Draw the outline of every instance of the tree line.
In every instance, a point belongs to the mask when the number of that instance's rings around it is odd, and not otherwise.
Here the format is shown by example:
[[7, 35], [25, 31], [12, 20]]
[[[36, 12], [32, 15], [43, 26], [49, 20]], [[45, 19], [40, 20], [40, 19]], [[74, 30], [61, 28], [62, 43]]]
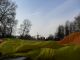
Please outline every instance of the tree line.
[[74, 32], [80, 32], [80, 15], [79, 15], [75, 17], [74, 16], [74, 21], [73, 22], [67, 21], [66, 21], [65, 25], [59, 25], [59, 26], [55, 35], [55, 39], [61, 40], [62, 39], [66, 36]]
[[[18, 20], [15, 19], [16, 15], [16, 10], [17, 6], [16, 3], [15, 3], [11, 0], [0, 0], [0, 37], [2, 38], [9, 37], [13, 37], [13, 36], [16, 31], [16, 27], [18, 23]], [[26, 18], [20, 26], [19, 33], [21, 37], [24, 36], [28, 35], [29, 32], [31, 27], [31, 22], [28, 20]]]
[[26, 19], [21, 23], [23, 24], [20, 24], [20, 27], [18, 31], [19, 36], [14, 36], [14, 34], [16, 31], [16, 27], [18, 23], [18, 20], [15, 19], [16, 15], [16, 10], [17, 6], [13, 1], [9, 0], [0, 0], [0, 38], [7, 38], [5, 37], [13, 38], [17, 37], [21, 39], [37, 40], [55, 40], [56, 41], [61, 40], [66, 36], [74, 32], [80, 32], [80, 15], [79, 15], [75, 17], [73, 22], [69, 22], [68, 20], [65, 24], [66, 25], [59, 25], [59, 27], [58, 27], [56, 32], [55, 35], [50, 35], [46, 38], [42, 36], [40, 38], [38, 34], [37, 37], [37, 38], [31, 36], [29, 33], [32, 25], [30, 20]]
[[70, 22], [69, 20], [65, 22], [65, 25], [59, 25], [57, 29], [55, 34], [54, 35], [52, 34], [47, 37], [48, 38], [42, 37], [38, 38], [39, 41], [39, 39], [42, 40], [50, 40], [57, 41], [61, 40], [66, 36], [67, 36], [72, 33], [76, 32], [80, 32], [80, 14], [78, 15], [75, 17], [74, 16], [74, 21]]

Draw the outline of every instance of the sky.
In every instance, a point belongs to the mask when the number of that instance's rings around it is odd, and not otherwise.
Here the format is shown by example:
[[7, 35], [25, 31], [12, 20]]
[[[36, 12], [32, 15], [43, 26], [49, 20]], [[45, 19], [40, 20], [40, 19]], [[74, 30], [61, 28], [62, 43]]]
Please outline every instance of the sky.
[[18, 24], [19, 22], [18, 26], [22, 23], [24, 19], [29, 19], [31, 21], [32, 25], [30, 32], [31, 35], [33, 36], [37, 35], [37, 33], [43, 36], [47, 36], [51, 34], [55, 34], [55, 33], [57, 29], [60, 24], [65, 24], [65, 23], [67, 20], [72, 21], [75, 19], [72, 19], [80, 13], [80, 0], [14, 0], [12, 1], [16, 2], [17, 6], [18, 6], [16, 12], [16, 19], [19, 21]]

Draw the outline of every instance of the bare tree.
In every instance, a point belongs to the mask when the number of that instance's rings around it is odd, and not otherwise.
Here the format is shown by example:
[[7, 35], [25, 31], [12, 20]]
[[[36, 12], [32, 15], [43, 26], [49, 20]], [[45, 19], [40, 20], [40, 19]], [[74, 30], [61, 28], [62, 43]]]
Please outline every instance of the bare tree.
[[21, 36], [25, 36], [29, 34], [31, 26], [32, 26], [31, 22], [27, 19], [26, 18], [20, 26], [20, 34]]
[[[16, 4], [10, 0], [0, 0], [0, 22], [2, 30], [2, 34], [3, 36], [7, 34], [8, 34], [8, 30], [11, 30], [12, 32], [12, 29], [15, 23], [14, 24], [16, 12]], [[12, 33], [11, 31], [10, 36]]]

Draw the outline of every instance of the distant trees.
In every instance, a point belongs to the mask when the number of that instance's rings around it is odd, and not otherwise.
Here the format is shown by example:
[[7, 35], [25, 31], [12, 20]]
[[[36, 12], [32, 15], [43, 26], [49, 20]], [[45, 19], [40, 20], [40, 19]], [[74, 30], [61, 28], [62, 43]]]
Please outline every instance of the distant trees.
[[80, 15], [79, 15], [73, 19], [76, 19], [72, 22], [68, 21], [65, 22], [65, 25], [59, 25], [59, 27], [58, 27], [56, 32], [55, 35], [49, 35], [47, 38], [43, 37], [39, 37], [39, 35], [37, 35], [37, 39], [40, 40], [50, 40], [57, 41], [61, 40], [66, 36], [67, 36], [72, 33], [75, 32], [80, 32]]
[[75, 30], [75, 26], [74, 22], [70, 22], [70, 31], [69, 29], [70, 33], [73, 33]]
[[64, 26], [63, 25], [59, 25], [57, 32], [56, 31], [55, 39], [59, 40], [64, 38]]
[[71, 33], [76, 32], [80, 32], [80, 15], [79, 15], [73, 19], [76, 19], [72, 22], [66, 21], [65, 25], [59, 25], [58, 30], [55, 35], [55, 40], [59, 40], [64, 38], [64, 36], [66, 36], [70, 34]]
[[80, 16], [79, 14], [76, 18], [75, 16], [75, 25], [76, 31], [80, 32]]
[[29, 33], [32, 25], [30, 21], [27, 19], [26, 18], [20, 26], [20, 36], [22, 37], [29, 38], [30, 37]]
[[48, 40], [54, 40], [54, 35], [50, 34], [52, 35], [50, 35], [45, 39]]
[[10, 35], [11, 36], [13, 31], [13, 27], [17, 24], [15, 19], [16, 11], [16, 4], [10, 0], [0, 0], [0, 34], [3, 38], [4, 37], [8, 35]]
[[68, 20], [65, 24], [65, 29], [64, 27], [65, 32], [65, 36], [69, 35], [70, 33], [70, 22]]

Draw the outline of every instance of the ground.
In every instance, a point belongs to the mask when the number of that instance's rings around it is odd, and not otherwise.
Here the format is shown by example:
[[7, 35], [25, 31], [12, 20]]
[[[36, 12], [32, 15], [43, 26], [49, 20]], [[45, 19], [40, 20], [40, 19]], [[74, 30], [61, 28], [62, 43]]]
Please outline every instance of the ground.
[[33, 60], [80, 60], [80, 56], [79, 58], [80, 54], [80, 46], [78, 45], [71, 44], [61, 45], [54, 41], [41, 41], [27, 40], [13, 39], [5, 39], [5, 41], [0, 44], [0, 51], [2, 55], [3, 56], [7, 56], [5, 55], [10, 56], [15, 56], [13, 57], [19, 56], [23, 56], [31, 58]]

